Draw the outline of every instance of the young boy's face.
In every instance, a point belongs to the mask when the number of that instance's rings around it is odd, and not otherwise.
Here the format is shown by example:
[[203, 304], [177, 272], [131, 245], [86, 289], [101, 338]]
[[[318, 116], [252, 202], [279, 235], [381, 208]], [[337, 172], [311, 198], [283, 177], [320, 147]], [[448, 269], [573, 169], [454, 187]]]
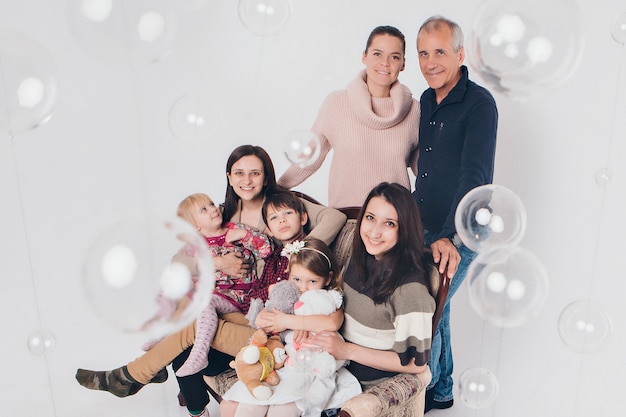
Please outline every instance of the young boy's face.
[[272, 205], [267, 207], [266, 221], [268, 234], [273, 237], [279, 240], [284, 244], [290, 243], [303, 233], [303, 227], [307, 222], [308, 218], [306, 213], [299, 214], [295, 209], [287, 207], [276, 207]]

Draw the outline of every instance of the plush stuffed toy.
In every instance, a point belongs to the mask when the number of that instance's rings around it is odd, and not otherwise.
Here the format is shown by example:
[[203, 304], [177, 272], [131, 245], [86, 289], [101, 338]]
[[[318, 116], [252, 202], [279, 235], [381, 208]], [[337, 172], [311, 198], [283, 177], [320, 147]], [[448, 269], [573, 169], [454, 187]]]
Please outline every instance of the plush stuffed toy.
[[[329, 354], [320, 350], [319, 346], [302, 345], [294, 347], [292, 330], [286, 330], [285, 349], [291, 352], [292, 357], [287, 357], [284, 366], [278, 370], [280, 385], [272, 387], [265, 386], [265, 393], [259, 393], [256, 381], [252, 387], [249, 380], [244, 383], [241, 378], [222, 396], [225, 400], [264, 405], [296, 402], [304, 417], [319, 417], [325, 408], [338, 408], [348, 399], [361, 393], [361, 387], [357, 379], [345, 369], [341, 369], [345, 361], [337, 361]], [[332, 290], [309, 290], [299, 296], [299, 300], [294, 303], [294, 314], [301, 315], [322, 314], [326, 315], [335, 312], [342, 304], [342, 297], [340, 292]], [[281, 309], [284, 307], [275, 307], [274, 300], [280, 305], [287, 300], [277, 296], [283, 286], [287, 289], [287, 284], [279, 283], [270, 292], [269, 308]], [[264, 401], [261, 396], [268, 397]]]
[[258, 315], [265, 307], [268, 311], [277, 310], [287, 314], [294, 314], [294, 305], [298, 300], [300, 296], [299, 290], [295, 284], [288, 280], [280, 281], [272, 286], [269, 292], [269, 297], [265, 304], [261, 299], [255, 298], [251, 299], [249, 310], [245, 317], [247, 318], [251, 326], [256, 329], [255, 320]]
[[[301, 345], [293, 343], [293, 332], [290, 332], [285, 339], [285, 347], [288, 358], [288, 365], [294, 367], [302, 372], [311, 372], [321, 378], [327, 378], [333, 375], [340, 368], [346, 363], [343, 360], [339, 361], [335, 360], [328, 352], [320, 351], [319, 347], [305, 344]], [[300, 295], [299, 301], [294, 304], [294, 315], [330, 315], [342, 306], [342, 296], [340, 292], [336, 290], [310, 290]]]
[[275, 370], [283, 367], [286, 358], [285, 353], [284, 346], [278, 336], [274, 336], [268, 337], [264, 331], [260, 329], [253, 334], [250, 344], [242, 348], [233, 361], [230, 362], [230, 366], [235, 369], [238, 379], [245, 385], [252, 396], [258, 399], [264, 400], [270, 398], [272, 394], [272, 390], [268, 385], [275, 386], [280, 382], [280, 378]]

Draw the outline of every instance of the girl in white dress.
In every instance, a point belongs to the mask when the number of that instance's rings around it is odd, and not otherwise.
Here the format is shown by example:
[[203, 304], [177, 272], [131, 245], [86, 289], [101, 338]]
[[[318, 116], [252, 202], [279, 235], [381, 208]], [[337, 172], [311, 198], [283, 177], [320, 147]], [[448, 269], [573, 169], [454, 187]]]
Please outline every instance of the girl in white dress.
[[[231, 389], [224, 394], [220, 407], [221, 417], [274, 417], [319, 416], [322, 409], [340, 407], [343, 402], [361, 392], [360, 384], [344, 367], [340, 368], [330, 379], [335, 389], [327, 391], [327, 395], [315, 398], [310, 393], [310, 387], [316, 379], [313, 374], [304, 374], [295, 366], [285, 366], [277, 371], [282, 381], [273, 388], [274, 392], [268, 400], [256, 400], [241, 382], [235, 383]], [[327, 245], [316, 239], [308, 239], [304, 241], [296, 241], [284, 247], [283, 254], [289, 257], [289, 279], [297, 286], [301, 293], [312, 290], [340, 290], [338, 279], [337, 262], [332, 252]], [[336, 332], [340, 328], [343, 321], [343, 310], [341, 307], [329, 315], [309, 315], [305, 316], [265, 310], [259, 313], [255, 321], [256, 326], [263, 329], [268, 333], [279, 333], [289, 329], [294, 331], [293, 344], [297, 346], [303, 343], [310, 333], [326, 331]]]

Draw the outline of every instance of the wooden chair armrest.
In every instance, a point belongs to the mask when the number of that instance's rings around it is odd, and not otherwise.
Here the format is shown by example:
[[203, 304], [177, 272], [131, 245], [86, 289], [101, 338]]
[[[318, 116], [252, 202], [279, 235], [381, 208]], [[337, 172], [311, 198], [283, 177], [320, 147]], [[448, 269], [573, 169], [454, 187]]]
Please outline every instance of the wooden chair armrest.
[[237, 381], [237, 377], [235, 369], [230, 369], [221, 373], [216, 376], [204, 376], [203, 378], [207, 386], [207, 389], [211, 396], [219, 403], [222, 401], [222, 395]]
[[347, 207], [339, 208], [337, 209], [346, 215], [348, 219], [357, 219], [361, 209], [361, 207], [359, 207], [353, 206], [355, 207]]
[[439, 287], [435, 297], [436, 305], [436, 309], [433, 316], [432, 334], [434, 339], [435, 333], [439, 322], [441, 318], [446, 301], [449, 290], [451, 279], [447, 277], [447, 267], [443, 273], [439, 273]]

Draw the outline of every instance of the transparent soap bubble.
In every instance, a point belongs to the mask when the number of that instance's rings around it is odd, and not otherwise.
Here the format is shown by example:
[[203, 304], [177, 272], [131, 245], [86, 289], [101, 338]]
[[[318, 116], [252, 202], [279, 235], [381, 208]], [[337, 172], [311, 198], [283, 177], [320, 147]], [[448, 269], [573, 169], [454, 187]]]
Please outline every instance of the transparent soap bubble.
[[612, 37], [617, 43], [622, 45], [626, 45], [626, 12], [620, 14], [614, 18], [611, 27], [611, 33]]
[[609, 168], [601, 168], [596, 171], [595, 176], [595, 180], [598, 185], [602, 187], [603, 187], [610, 184], [614, 181], [614, 176], [613, 171]]
[[55, 109], [58, 98], [58, 78], [56, 65], [52, 58], [42, 46], [30, 38], [15, 32], [0, 30], [0, 130], [11, 135], [16, 134], [38, 127], [50, 119]]
[[27, 346], [29, 350], [33, 355], [38, 356], [43, 356], [48, 354], [55, 348], [56, 344], [56, 340], [55, 336], [51, 333], [47, 331], [37, 331], [29, 336], [27, 342]]
[[221, 114], [215, 105], [215, 100], [210, 94], [201, 92], [195, 92], [183, 96], [176, 100], [172, 105], [169, 112], [169, 125], [172, 132], [176, 138], [182, 142], [193, 145], [211, 144], [211, 142], [217, 139], [216, 135], [219, 129], [222, 120]]
[[517, 246], [504, 246], [492, 248], [479, 253], [470, 265], [467, 274], [470, 304], [480, 317], [499, 327], [516, 327], [524, 324], [537, 314], [545, 302], [549, 289], [549, 282], [547, 274], [541, 262], [530, 252]]
[[578, 3], [574, 0], [556, 0], [548, 2], [537, 0], [487, 0], [477, 11], [467, 45], [467, 55], [471, 65], [493, 89], [519, 101], [524, 101], [548, 93], [565, 83], [577, 66], [583, 51], [582, 22], [582, 14]]
[[119, 0], [69, 0], [68, 5], [68, 17], [69, 25], [76, 40], [89, 55], [107, 64], [124, 64], [130, 62], [134, 64], [150, 64], [161, 60], [170, 54], [173, 42], [177, 35], [178, 27], [178, 18], [176, 12], [165, 2], [159, 2], [147, 0], [134, 0], [130, 2]]
[[601, 304], [591, 300], [585, 299], [575, 301], [566, 306], [561, 313], [558, 320], [558, 327], [559, 335], [562, 341], [568, 348], [577, 353], [584, 354], [589, 354], [597, 352], [606, 342], [613, 330], [613, 326], [611, 318], [607, 312]]
[[460, 238], [467, 247], [476, 252], [498, 246], [518, 244], [524, 236], [527, 217], [524, 205], [519, 197], [508, 188], [493, 184], [489, 184], [471, 189], [460, 201], [455, 212], [455, 227]]
[[139, 216], [130, 216], [99, 235], [90, 247], [84, 262], [84, 284], [88, 299], [98, 316], [106, 322], [123, 331], [144, 334], [148, 338], [158, 338], [177, 330], [192, 322], [208, 303], [215, 283], [215, 275], [211, 256], [205, 239], [187, 223], [178, 217], [167, 218], [151, 214]]
[[268, 37], [275, 36], [281, 33], [288, 22], [292, 12], [292, 5], [291, 0], [239, 0], [238, 7], [239, 18], [244, 27], [253, 34], [264, 37]]
[[487, 407], [494, 403], [499, 393], [499, 384], [495, 375], [489, 370], [485, 368], [469, 368], [462, 373], [457, 384], [457, 388], [461, 399], [467, 406], [473, 409], [479, 409]]
[[298, 130], [289, 133], [286, 138], [283, 145], [283, 151], [287, 159], [292, 163], [302, 168], [309, 166], [317, 160], [320, 154], [321, 148], [321, 144], [317, 135], [310, 131], [306, 130]]

